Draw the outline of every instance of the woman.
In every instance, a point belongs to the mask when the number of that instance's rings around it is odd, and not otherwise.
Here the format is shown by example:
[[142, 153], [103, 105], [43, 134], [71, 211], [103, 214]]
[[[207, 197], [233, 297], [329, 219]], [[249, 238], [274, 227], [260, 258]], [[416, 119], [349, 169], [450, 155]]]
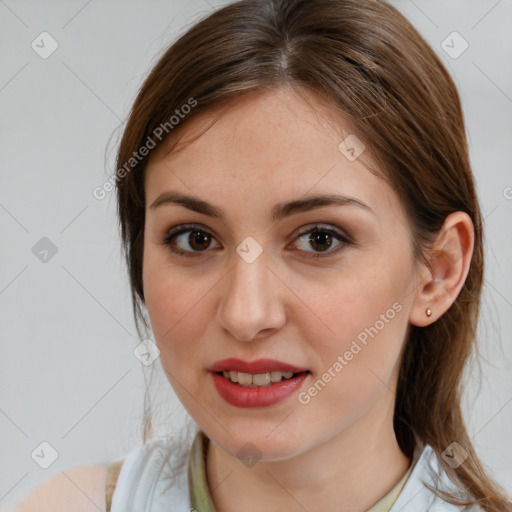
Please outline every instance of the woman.
[[[145, 445], [109, 467], [106, 510], [200, 510], [301, 510], [386, 511], [463, 510], [495, 512], [510, 510], [510, 500], [485, 471], [472, 446], [461, 414], [462, 372], [474, 346], [483, 274], [482, 224], [468, 155], [462, 111], [456, 88], [440, 60], [407, 20], [388, 4], [374, 0], [245, 0], [225, 6], [198, 23], [169, 48], [148, 76], [134, 104], [118, 153], [116, 182], [121, 233], [130, 276], [135, 317], [148, 326], [146, 310], [166, 377], [199, 429], [191, 447], [174, 446], [163, 438], [152, 438], [148, 415]], [[100, 485], [91, 484], [90, 491], [100, 495]], [[94, 481], [105, 483], [104, 471]]]

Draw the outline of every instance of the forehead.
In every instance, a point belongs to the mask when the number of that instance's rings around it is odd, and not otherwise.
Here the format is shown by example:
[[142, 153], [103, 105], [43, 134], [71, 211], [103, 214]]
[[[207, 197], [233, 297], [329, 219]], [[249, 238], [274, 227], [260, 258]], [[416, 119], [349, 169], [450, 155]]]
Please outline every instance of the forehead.
[[[314, 156], [313, 146], [319, 137], [329, 141], [337, 146], [343, 137], [351, 133], [347, 119], [326, 104], [324, 100], [314, 92], [299, 88], [282, 87], [274, 91], [252, 93], [228, 101], [188, 120], [184, 119], [183, 126], [177, 126], [166, 141], [153, 151], [150, 159], [152, 163], [165, 159], [170, 160], [184, 153], [186, 158], [199, 151], [214, 156], [221, 153], [224, 161], [230, 157], [240, 156], [241, 151], [246, 153], [246, 159], [266, 158], [274, 160], [284, 156], [287, 150], [293, 149], [295, 154], [302, 152], [309, 152]], [[192, 142], [193, 148], [186, 150]], [[304, 144], [306, 138], [308, 143]]]
[[[276, 91], [240, 98], [218, 109], [192, 118], [165, 142], [152, 152], [145, 174], [146, 203], [150, 204], [158, 194], [167, 189], [177, 190], [204, 198], [215, 196], [215, 204], [235, 204], [236, 197], [242, 206], [255, 202], [262, 204], [274, 197], [276, 201], [303, 196], [309, 192], [328, 193], [342, 193], [359, 198], [376, 209], [396, 208], [397, 199], [386, 182], [368, 170], [367, 164], [377, 167], [366, 150], [354, 161], [349, 160], [339, 149], [340, 143], [349, 135], [353, 136], [351, 126], [341, 114], [310, 92], [281, 89]], [[168, 151], [177, 141], [177, 146], [170, 152]]]

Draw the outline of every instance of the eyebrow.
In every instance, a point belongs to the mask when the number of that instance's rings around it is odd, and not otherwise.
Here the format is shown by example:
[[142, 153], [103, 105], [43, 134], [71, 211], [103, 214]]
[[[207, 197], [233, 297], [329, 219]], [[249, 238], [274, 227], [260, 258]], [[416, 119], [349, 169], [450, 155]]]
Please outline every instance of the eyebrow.
[[[305, 212], [318, 208], [328, 206], [343, 206], [347, 205], [356, 206], [362, 209], [366, 210], [375, 215], [375, 213], [369, 206], [357, 199], [349, 196], [334, 194], [328, 194], [326, 195], [315, 195], [276, 204], [271, 211], [271, 220], [276, 221], [294, 214]], [[225, 213], [219, 208], [207, 202], [197, 198], [177, 192], [171, 191], [160, 193], [150, 206], [151, 210], [160, 206], [172, 204], [180, 205], [195, 212], [219, 219], [225, 222]]]

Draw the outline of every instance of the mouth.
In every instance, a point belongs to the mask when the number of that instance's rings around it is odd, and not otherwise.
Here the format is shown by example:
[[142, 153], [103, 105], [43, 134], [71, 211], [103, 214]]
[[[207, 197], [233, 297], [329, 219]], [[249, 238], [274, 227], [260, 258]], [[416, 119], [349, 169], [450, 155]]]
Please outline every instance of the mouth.
[[240, 408], [256, 408], [274, 406], [295, 395], [310, 379], [310, 370], [296, 372], [275, 370], [263, 373], [253, 374], [231, 370], [209, 371], [212, 378], [214, 387], [221, 398], [231, 405]]
[[283, 381], [295, 379], [299, 376], [310, 373], [309, 370], [299, 372], [285, 371], [272, 371], [263, 373], [253, 374], [243, 372], [222, 370], [215, 372], [218, 375], [241, 387], [268, 387]]
[[212, 363], [207, 369], [211, 376], [215, 388], [220, 396], [229, 404], [240, 408], [253, 407], [265, 407], [275, 405], [290, 397], [310, 381], [310, 372], [307, 368], [296, 366], [286, 362], [267, 358], [249, 361], [236, 358], [229, 358]]

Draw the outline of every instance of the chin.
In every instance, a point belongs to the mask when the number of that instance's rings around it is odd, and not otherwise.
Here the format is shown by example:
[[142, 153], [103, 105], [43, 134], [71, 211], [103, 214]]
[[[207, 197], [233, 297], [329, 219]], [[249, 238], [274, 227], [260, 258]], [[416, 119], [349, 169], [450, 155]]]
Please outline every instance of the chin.
[[262, 461], [277, 461], [289, 459], [301, 453], [304, 449], [304, 441], [298, 437], [298, 434], [285, 431], [279, 433], [278, 421], [273, 420], [271, 424], [263, 428], [259, 428], [254, 424], [254, 420], [251, 420], [250, 425], [246, 428], [238, 427], [227, 430], [232, 433], [232, 437], [222, 429], [213, 431], [206, 434], [218, 445], [232, 456], [241, 459], [247, 458]]

